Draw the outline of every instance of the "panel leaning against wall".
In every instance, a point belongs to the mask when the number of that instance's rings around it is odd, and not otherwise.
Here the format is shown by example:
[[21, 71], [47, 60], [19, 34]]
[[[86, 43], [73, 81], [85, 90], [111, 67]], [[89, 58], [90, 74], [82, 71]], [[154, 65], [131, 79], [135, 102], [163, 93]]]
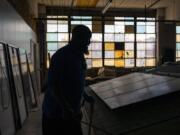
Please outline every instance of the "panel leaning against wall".
[[3, 44], [0, 44], [0, 134], [3, 135], [7, 135], [14, 134], [15, 132], [15, 128], [13, 114], [12, 104], [10, 91], [10, 87], [7, 66], [7, 62], [5, 56], [5, 48]]
[[8, 48], [10, 56], [10, 60], [12, 68], [13, 76], [13, 80], [17, 98], [18, 106], [20, 115], [21, 123], [22, 125], [27, 116], [27, 114], [25, 102], [24, 92], [23, 89], [24, 91], [23, 87], [22, 78], [21, 78], [22, 76], [20, 71], [20, 67], [17, 54], [16, 48], [9, 46]]

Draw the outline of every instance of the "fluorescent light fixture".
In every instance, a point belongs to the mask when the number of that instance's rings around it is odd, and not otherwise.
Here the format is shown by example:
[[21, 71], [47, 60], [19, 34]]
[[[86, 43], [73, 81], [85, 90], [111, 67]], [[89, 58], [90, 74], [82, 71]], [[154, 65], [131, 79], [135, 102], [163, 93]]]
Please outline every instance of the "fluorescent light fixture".
[[105, 6], [103, 10], [102, 9], [102, 14], [106, 14], [105, 13], [111, 5], [112, 4], [112, 0], [108, 0], [108, 1]]

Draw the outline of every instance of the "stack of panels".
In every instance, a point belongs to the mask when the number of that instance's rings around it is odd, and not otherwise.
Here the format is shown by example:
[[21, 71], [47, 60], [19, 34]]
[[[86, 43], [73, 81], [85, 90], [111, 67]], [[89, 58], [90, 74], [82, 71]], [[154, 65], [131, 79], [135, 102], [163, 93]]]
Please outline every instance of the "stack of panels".
[[110, 109], [114, 109], [131, 104], [143, 101], [149, 99], [180, 90], [180, 78], [169, 77], [150, 74], [140, 73], [134, 73], [127, 75], [117, 78], [103, 82], [96, 84], [90, 86], [92, 89], [96, 94], [103, 102], [107, 104]]

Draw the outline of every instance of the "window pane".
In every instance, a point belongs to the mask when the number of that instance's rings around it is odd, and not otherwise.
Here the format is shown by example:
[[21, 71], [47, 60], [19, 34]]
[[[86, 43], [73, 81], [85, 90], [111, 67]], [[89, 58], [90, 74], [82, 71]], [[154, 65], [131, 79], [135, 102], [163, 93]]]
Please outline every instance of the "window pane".
[[155, 52], [155, 43], [146, 43], [146, 50], [154, 50]]
[[124, 42], [115, 42], [115, 50], [124, 50]]
[[155, 42], [155, 34], [146, 34], [146, 41], [153, 42]]
[[126, 35], [128, 33], [134, 33], [134, 25], [126, 25], [125, 27], [125, 31]]
[[125, 67], [134, 67], [134, 59], [125, 59]]
[[104, 37], [105, 42], [106, 41], [110, 41], [110, 42], [115, 40], [114, 37], [115, 39], [114, 34], [105, 34]]
[[155, 59], [146, 59], [146, 66], [155, 66]]
[[59, 42], [58, 45], [58, 49], [63, 47], [69, 43], [65, 42]]
[[57, 41], [58, 37], [57, 39], [57, 33], [47, 33], [47, 41]]
[[137, 51], [137, 58], [145, 58], [145, 51]]
[[68, 33], [58, 33], [58, 41], [68, 41]]
[[180, 26], [176, 26], [176, 33], [180, 33]]
[[102, 41], [102, 34], [98, 33], [93, 33], [92, 35], [92, 39], [90, 40], [95, 41]]
[[114, 58], [114, 51], [105, 51], [105, 58]]
[[137, 59], [136, 62], [137, 67], [144, 67], [145, 65], [145, 59]]
[[155, 26], [146, 26], [146, 33], [155, 33]]
[[134, 58], [134, 51], [125, 51], [125, 58]]
[[102, 52], [100, 51], [92, 51], [92, 58], [102, 58]]
[[114, 50], [115, 48], [115, 47], [114, 43], [105, 43], [105, 50]]
[[91, 49], [94, 50], [102, 50], [102, 43], [91, 43]]
[[124, 33], [125, 31], [125, 27], [122, 25], [115, 25], [115, 33]]
[[124, 58], [124, 51], [115, 51], [115, 58]]
[[57, 48], [57, 43], [47, 43], [48, 50], [55, 50], [56, 52]]
[[125, 43], [125, 50], [134, 50], [134, 43]]
[[114, 59], [105, 59], [104, 64], [107, 66], [114, 66]]
[[155, 53], [154, 50], [152, 51], [146, 51], [146, 57], [150, 58], [155, 57]]
[[137, 50], [145, 50], [146, 46], [145, 47], [145, 43], [137, 43]]
[[176, 37], [176, 41], [179, 42], [180, 42], [180, 34], [177, 34]]
[[180, 57], [180, 51], [176, 51], [176, 57]]
[[146, 31], [146, 29], [144, 25], [138, 25], [137, 28], [137, 33], [145, 33]]
[[47, 24], [47, 32], [57, 32], [57, 25], [55, 24]]
[[138, 25], [144, 25], [145, 27], [146, 24], [147, 23], [138, 21], [137, 24]]
[[58, 23], [59, 24], [64, 24], [68, 25], [68, 21], [63, 20], [59, 20]]
[[124, 67], [125, 63], [124, 60], [115, 60], [115, 67]]
[[134, 41], [134, 34], [125, 34], [125, 41], [130, 42]]
[[115, 34], [115, 42], [124, 42], [125, 39], [125, 35], [123, 34]]
[[93, 59], [92, 62], [92, 67], [102, 67], [102, 59]]
[[114, 33], [114, 25], [105, 25], [105, 33]]
[[58, 32], [68, 32], [68, 25], [59, 24], [58, 27]]
[[138, 34], [136, 35], [137, 41], [138, 42], [145, 42], [145, 36], [146, 38], [145, 34]]
[[176, 50], [180, 50], [180, 43], [176, 43]]
[[90, 68], [92, 67], [92, 60], [90, 59], [86, 59], [87, 67]]

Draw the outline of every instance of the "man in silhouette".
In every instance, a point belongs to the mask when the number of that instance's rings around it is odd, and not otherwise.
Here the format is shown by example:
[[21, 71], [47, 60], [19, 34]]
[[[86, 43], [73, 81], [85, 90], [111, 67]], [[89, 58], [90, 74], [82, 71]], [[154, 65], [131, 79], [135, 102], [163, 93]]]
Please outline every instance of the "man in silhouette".
[[71, 135], [75, 134], [78, 135], [82, 135], [81, 124], [80, 122], [82, 117], [80, 109], [81, 107], [81, 102], [83, 95], [90, 101], [93, 101], [93, 99], [87, 95], [84, 93], [85, 80], [86, 62], [83, 54], [88, 54], [88, 45], [90, 44], [91, 32], [88, 27], [82, 25], [78, 25], [73, 29], [72, 34], [72, 38], [69, 44], [62, 48], [57, 51], [52, 57], [49, 69], [47, 83], [47, 87], [45, 93], [42, 110], [43, 110], [42, 126], [43, 130], [43, 135]]

